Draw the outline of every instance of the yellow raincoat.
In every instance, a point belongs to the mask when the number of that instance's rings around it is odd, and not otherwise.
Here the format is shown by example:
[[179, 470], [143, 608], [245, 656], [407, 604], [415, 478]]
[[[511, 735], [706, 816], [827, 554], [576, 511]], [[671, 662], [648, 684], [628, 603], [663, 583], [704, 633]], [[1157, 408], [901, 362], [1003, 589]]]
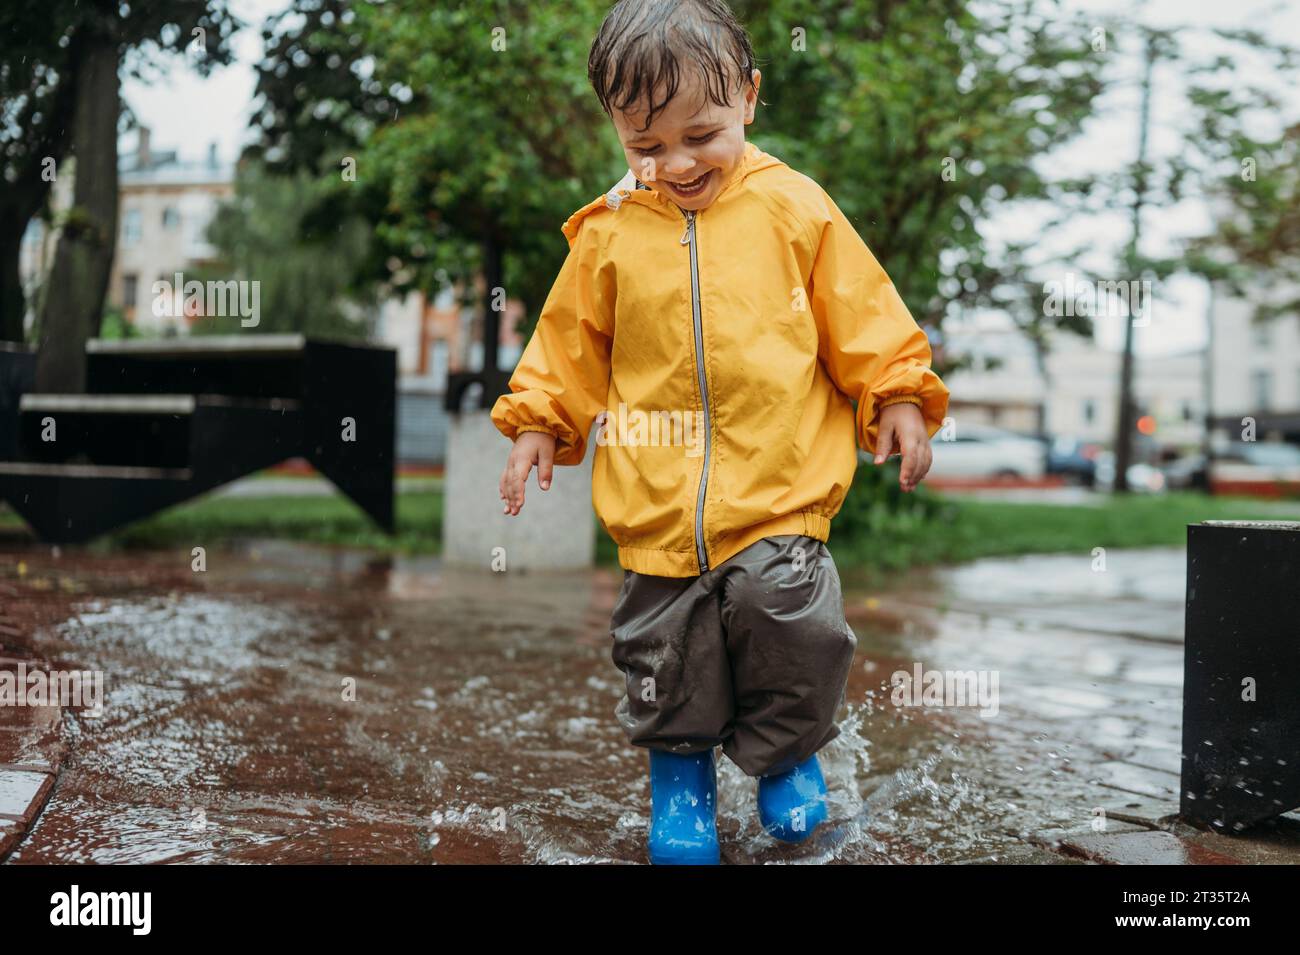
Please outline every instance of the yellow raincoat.
[[522, 431], [542, 431], [557, 438], [555, 464], [580, 465], [595, 422], [594, 511], [617, 545], [622, 568], [669, 578], [699, 575], [767, 535], [800, 534], [825, 541], [855, 474], [858, 444], [874, 455], [881, 407], [903, 399], [919, 405], [930, 437], [937, 432], [947, 411], [948, 390], [930, 367], [930, 345], [877, 261], [838, 207], [817, 183], [749, 143], [740, 165], [708, 208], [690, 214], [656, 191], [638, 187], [631, 171], [614, 189], [575, 212], [562, 227], [571, 247], [510, 382], [511, 394], [499, 397], [491, 412], [494, 425], [512, 441]]

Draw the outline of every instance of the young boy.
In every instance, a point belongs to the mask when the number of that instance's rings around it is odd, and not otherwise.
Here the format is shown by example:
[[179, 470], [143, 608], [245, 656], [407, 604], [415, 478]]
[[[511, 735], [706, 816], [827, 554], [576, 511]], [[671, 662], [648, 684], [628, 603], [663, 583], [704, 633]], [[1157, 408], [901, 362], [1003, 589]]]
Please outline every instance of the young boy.
[[615, 713], [632, 743], [649, 749], [652, 812], [648, 854], [653, 863], [717, 863], [715, 746], [758, 781], [759, 820], [775, 838], [800, 842], [826, 817], [826, 789], [815, 753], [833, 738], [857, 639], [845, 621], [838, 573], [824, 542], [852, 481], [859, 442], [879, 466], [897, 448], [902, 454], [900, 486], [910, 492], [930, 468], [930, 439], [947, 413], [948, 390], [930, 368], [929, 343], [861, 238], [820, 185], [745, 141], [761, 82], [748, 37], [722, 0], [623, 0], [608, 13], [590, 52], [589, 77], [622, 142], [630, 171], [614, 189], [574, 213], [562, 227], [571, 249], [492, 421], [514, 444], [499, 485], [506, 514], [521, 513], [527, 476], [536, 465], [539, 488], [549, 489], [554, 465], [580, 465], [592, 426], [603, 413], [593, 465], [593, 503], [626, 572], [611, 623], [614, 662], [626, 676], [626, 693]]

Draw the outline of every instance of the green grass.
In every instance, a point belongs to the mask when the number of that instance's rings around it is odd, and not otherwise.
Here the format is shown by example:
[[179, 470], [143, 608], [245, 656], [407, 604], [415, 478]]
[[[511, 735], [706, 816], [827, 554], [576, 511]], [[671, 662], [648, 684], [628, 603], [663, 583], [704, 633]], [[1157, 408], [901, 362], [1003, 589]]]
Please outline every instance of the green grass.
[[[1300, 502], [1264, 502], [1253, 499], [1214, 498], [1194, 493], [1174, 493], [1165, 495], [1112, 498], [1099, 507], [1009, 503], [945, 498], [936, 495], [916, 513], [862, 510], [833, 526], [831, 547], [841, 566], [882, 569], [971, 560], [979, 557], [1072, 551], [1087, 552], [1098, 546], [1114, 548], [1185, 544], [1186, 525], [1208, 519], [1300, 519]], [[100, 547], [123, 548], [211, 545], [235, 538], [278, 537], [325, 545], [378, 549], [406, 553], [436, 553], [441, 545], [442, 493], [430, 491], [399, 494], [397, 508], [397, 534], [390, 538], [371, 523], [360, 510], [338, 494], [328, 496], [208, 498], [180, 506], [106, 537]], [[604, 565], [617, 566], [616, 549], [606, 535], [597, 530], [597, 560]], [[18, 518], [0, 506], [0, 527], [22, 526]]]
[[874, 533], [856, 535], [857, 539], [837, 537], [833, 526], [831, 542], [837, 558], [854, 565], [902, 568], [918, 564], [969, 561], [980, 557], [1075, 551], [1090, 552], [1093, 547], [1120, 548], [1185, 545], [1187, 525], [1205, 520], [1242, 519], [1300, 519], [1300, 502], [1267, 502], [1246, 498], [1217, 498], [1189, 491], [1153, 496], [1112, 497], [1096, 507], [941, 498], [935, 514], [925, 521], [909, 521], [903, 516], [883, 523]]
[[[397, 500], [397, 534], [391, 537], [375, 526], [361, 510], [339, 494], [324, 496], [210, 497], [181, 505], [104, 537], [101, 546], [109, 548], [130, 548], [204, 545], [239, 538], [285, 538], [318, 544], [389, 550], [404, 553], [437, 552], [441, 540], [442, 496], [438, 491], [401, 494]], [[22, 525], [20, 519], [0, 507], [0, 526]]]

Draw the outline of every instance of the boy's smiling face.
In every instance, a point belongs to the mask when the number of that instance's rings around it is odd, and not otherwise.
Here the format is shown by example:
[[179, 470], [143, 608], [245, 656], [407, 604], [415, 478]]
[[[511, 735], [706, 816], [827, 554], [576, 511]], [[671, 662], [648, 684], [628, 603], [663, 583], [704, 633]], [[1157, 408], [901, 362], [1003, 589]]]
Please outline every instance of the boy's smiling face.
[[702, 78], [694, 70], [685, 70], [673, 99], [658, 113], [648, 129], [644, 127], [648, 108], [644, 102], [627, 111], [614, 109], [611, 115], [631, 169], [644, 183], [685, 210], [701, 210], [711, 204], [743, 159], [746, 143], [744, 127], [753, 121], [761, 73], [753, 70], [753, 85], [745, 84], [743, 92], [733, 93], [731, 106], [720, 107], [708, 97]]

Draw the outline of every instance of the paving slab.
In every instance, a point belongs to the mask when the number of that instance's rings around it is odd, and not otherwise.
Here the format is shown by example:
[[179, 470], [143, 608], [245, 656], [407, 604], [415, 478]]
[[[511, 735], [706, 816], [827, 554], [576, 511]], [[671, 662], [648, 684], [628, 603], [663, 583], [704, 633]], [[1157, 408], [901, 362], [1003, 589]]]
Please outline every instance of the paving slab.
[[[4, 860], [27, 834], [49, 800], [65, 750], [62, 738], [62, 708], [57, 705], [43, 706], [0, 705], [0, 861]], [[44, 668], [39, 660], [11, 655], [0, 656], [0, 671], [7, 671], [16, 678], [20, 663], [28, 674]]]
[[1098, 863], [1120, 865], [1230, 865], [1241, 864], [1239, 859], [1213, 851], [1202, 846], [1182, 839], [1170, 832], [1157, 830], [1137, 832], [1111, 832], [1074, 835], [1062, 840], [1059, 851]]
[[1256, 826], [1244, 833], [1236, 835], [1198, 829], [1178, 821], [1171, 821], [1170, 828], [1183, 841], [1216, 853], [1232, 857], [1249, 864], [1293, 865], [1300, 861], [1300, 819], [1294, 814], [1288, 814]]
[[[9, 862], [499, 862], [503, 863], [642, 862], [649, 799], [644, 752], [628, 746], [613, 716], [623, 680], [610, 659], [609, 615], [621, 580], [617, 571], [506, 575], [452, 569], [429, 557], [393, 557], [279, 542], [209, 550], [207, 574], [191, 573], [189, 547], [122, 554], [28, 553], [24, 580], [7, 580], [42, 617], [22, 651], [108, 674], [108, 703], [100, 720], [68, 712], [64, 735], [76, 741], [78, 773], [64, 776]], [[1079, 569], [1077, 559], [982, 561], [976, 566], [911, 572], [882, 584], [854, 584], [846, 573], [845, 608], [859, 642], [837, 737], [820, 754], [833, 800], [828, 828], [801, 848], [775, 844], [756, 823], [753, 780], [719, 760], [719, 823], [728, 864], [813, 863], [1125, 864], [1144, 860], [1188, 864], [1300, 860], [1290, 828], [1238, 837], [1179, 828], [1170, 815], [1177, 800], [1181, 710], [1181, 551], [1109, 554], [1107, 577]], [[891, 674], [926, 669], [982, 672], [998, 676], [995, 713], [964, 704], [914, 705], [891, 698]], [[0, 762], [44, 769], [29, 745]], [[25, 730], [0, 732], [0, 738], [31, 740]]]
[[54, 774], [21, 767], [10, 767], [0, 766], [0, 823], [0, 860], [4, 859], [24, 836], [43, 808], [53, 787]]

